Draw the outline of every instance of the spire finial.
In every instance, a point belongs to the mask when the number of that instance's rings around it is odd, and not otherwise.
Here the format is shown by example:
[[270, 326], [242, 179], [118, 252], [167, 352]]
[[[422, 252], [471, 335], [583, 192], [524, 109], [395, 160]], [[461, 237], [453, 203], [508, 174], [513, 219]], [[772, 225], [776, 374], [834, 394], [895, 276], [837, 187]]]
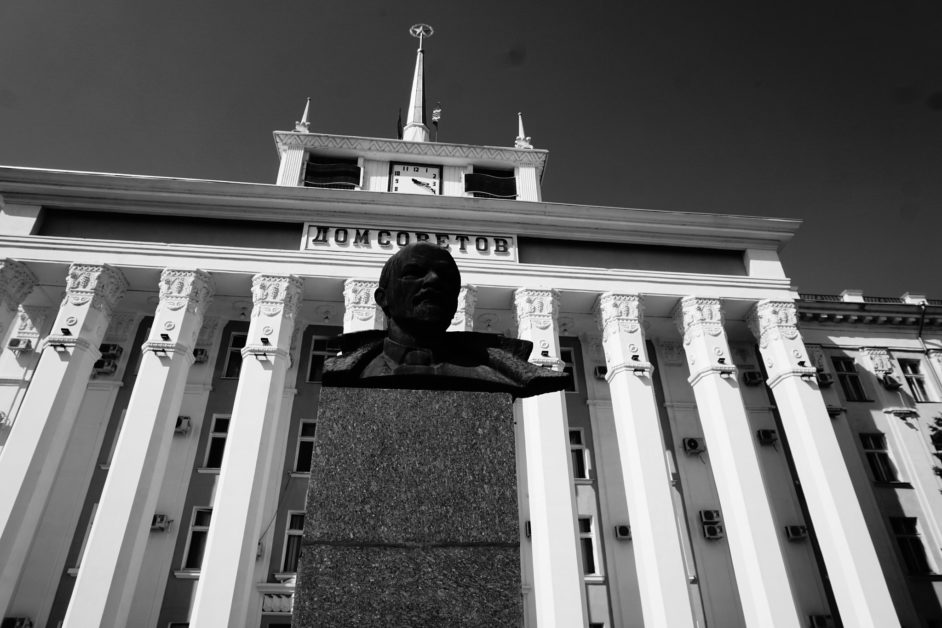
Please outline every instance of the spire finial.
[[310, 132], [309, 113], [309, 109], [311, 98], [307, 97], [305, 106], [301, 121], [296, 122], [295, 132], [302, 132], [306, 133]]
[[425, 142], [429, 141], [429, 130], [425, 122], [425, 114], [423, 44], [424, 38], [430, 37], [434, 31], [429, 25], [420, 23], [412, 26], [409, 30], [411, 35], [419, 39], [419, 47], [417, 51], [416, 62], [409, 107], [407, 121], [403, 131], [403, 139], [407, 141], [414, 141]]
[[533, 146], [530, 142], [531, 138], [525, 135], [522, 112], [518, 112], [518, 136], [515, 141], [514, 146], [516, 148], [529, 149], [533, 149]]

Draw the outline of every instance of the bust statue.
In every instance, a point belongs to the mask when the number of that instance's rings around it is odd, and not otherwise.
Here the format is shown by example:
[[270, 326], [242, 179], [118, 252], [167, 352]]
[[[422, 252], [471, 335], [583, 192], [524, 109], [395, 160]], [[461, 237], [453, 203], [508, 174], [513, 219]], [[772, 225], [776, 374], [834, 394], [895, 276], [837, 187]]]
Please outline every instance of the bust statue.
[[371, 330], [341, 336], [341, 354], [326, 361], [322, 383], [327, 386], [425, 389], [506, 392], [519, 398], [565, 389], [569, 375], [537, 366], [527, 362], [533, 345], [528, 341], [475, 332], [445, 332], [456, 312], [461, 283], [459, 268], [447, 250], [427, 242], [418, 242], [402, 248], [387, 261], [382, 270], [374, 298], [387, 317], [389, 330]]

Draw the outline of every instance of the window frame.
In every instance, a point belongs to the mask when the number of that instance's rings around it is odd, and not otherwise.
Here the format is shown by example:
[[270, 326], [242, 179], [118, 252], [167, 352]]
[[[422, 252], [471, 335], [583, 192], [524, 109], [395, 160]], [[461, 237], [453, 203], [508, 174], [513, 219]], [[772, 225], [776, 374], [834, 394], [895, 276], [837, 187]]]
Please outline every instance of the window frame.
[[[580, 427], [569, 427], [569, 444], [573, 478], [575, 482], [583, 481], [592, 479], [592, 466], [590, 453], [585, 441], [585, 430]], [[577, 475], [576, 468], [576, 458], [577, 454], [581, 459], [581, 465], [585, 475]], [[578, 434], [578, 443], [573, 442], [573, 434]]]
[[[311, 339], [310, 348], [305, 376], [305, 383], [311, 383], [320, 384], [323, 379], [316, 379], [312, 379], [312, 368], [315, 363], [315, 358], [322, 358], [320, 361], [321, 366], [320, 371], [320, 377], [322, 378], [323, 374], [323, 364], [326, 359], [337, 353], [337, 348], [330, 345], [333, 337], [318, 335], [314, 334]], [[318, 347], [319, 342], [323, 342], [322, 348]]]
[[922, 360], [915, 358], [898, 358], [901, 372], [906, 382], [909, 391], [916, 403], [928, 403], [934, 401], [934, 396], [930, 394], [930, 390], [927, 384], [927, 380], [926, 375], [922, 367]]
[[[296, 441], [295, 456], [293, 468], [293, 473], [309, 475], [311, 470], [311, 459], [307, 460], [308, 470], [301, 470], [299, 467], [299, 462], [301, 459], [301, 453], [302, 443], [310, 442], [311, 452], [313, 457], [314, 446], [316, 435], [316, 419], [302, 419], [299, 422], [297, 437]], [[304, 433], [304, 426], [309, 424], [314, 425], [314, 434], [307, 437]]]
[[859, 373], [856, 367], [856, 362], [855, 358], [844, 355], [839, 355], [835, 356], [830, 356], [832, 366], [841, 388], [845, 401], [850, 402], [868, 402], [872, 401], [868, 394], [867, 390], [864, 386]]
[[[192, 509], [190, 523], [188, 530], [186, 543], [183, 551], [181, 566], [182, 570], [190, 572], [200, 572], [203, 560], [205, 556], [206, 543], [212, 522], [213, 507], [209, 506], [194, 506]], [[188, 566], [191, 550], [193, 545], [194, 535], [195, 533], [203, 534], [203, 540], [202, 547], [200, 554], [199, 567], [194, 567]], [[197, 514], [205, 512], [209, 512], [209, 521], [204, 525], [197, 525]]]
[[[577, 376], [576, 353], [576, 347], [570, 346], [560, 346], [559, 354], [560, 360], [563, 364], [563, 372], [570, 374], [571, 387], [567, 386], [564, 390], [567, 394], [579, 394], [581, 391], [579, 385]], [[564, 355], [570, 354], [571, 360], [567, 360]]]
[[879, 484], [899, 484], [904, 483], [900, 476], [899, 469], [892, 457], [885, 432], [862, 432], [858, 434], [862, 450], [868, 467], [872, 482]]
[[[577, 531], [581, 553], [583, 560], [583, 577], [588, 578], [597, 578], [602, 576], [601, 566], [599, 556], [598, 540], [596, 530], [595, 517], [590, 515], [588, 516], [579, 515], [577, 519]], [[586, 563], [586, 553], [587, 547], [590, 552], [589, 557], [592, 561], [593, 571], [590, 572]], [[582, 524], [584, 521], [588, 521], [588, 530], [584, 532]]]
[[[246, 346], [247, 342], [248, 331], [231, 331], [229, 335], [226, 352], [226, 356], [221, 374], [219, 379], [238, 380], [240, 375], [243, 362], [242, 349]], [[239, 365], [234, 375], [229, 375], [231, 360], [232, 362], [234, 352], [238, 354]], [[242, 338], [242, 344], [236, 348], [235, 341], [238, 338]]]
[[[302, 510], [288, 510], [286, 514], [285, 529], [280, 565], [281, 569], [280, 575], [296, 574], [303, 548], [302, 543], [306, 512]], [[295, 568], [292, 570], [287, 569], [289, 542], [296, 537], [297, 539], [297, 557], [294, 558]], [[291, 527], [293, 516], [301, 516], [301, 529]]]
[[[224, 458], [229, 430], [231, 427], [231, 414], [215, 413], [211, 416], [210, 429], [208, 433], [202, 469], [221, 469], [221, 465]], [[219, 465], [210, 465], [210, 457], [213, 453], [213, 444], [217, 439], [222, 441], [221, 451], [219, 453]], [[228, 420], [225, 431], [219, 431], [216, 429], [218, 420]]]
[[890, 529], [896, 542], [902, 562], [907, 574], [913, 576], [924, 576], [938, 574], [932, 563], [928, 549], [922, 539], [918, 518], [914, 517], [900, 516], [898, 517], [889, 517]]

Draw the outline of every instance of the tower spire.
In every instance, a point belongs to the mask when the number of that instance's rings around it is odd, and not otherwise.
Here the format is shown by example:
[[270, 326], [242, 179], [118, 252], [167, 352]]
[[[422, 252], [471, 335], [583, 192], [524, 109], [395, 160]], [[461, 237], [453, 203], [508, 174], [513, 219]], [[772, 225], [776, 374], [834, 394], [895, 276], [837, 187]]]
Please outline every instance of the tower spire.
[[309, 109], [311, 98], [307, 97], [305, 106], [301, 121], [296, 122], [295, 132], [299, 132], [310, 133], [309, 113]]
[[518, 112], [518, 135], [515, 141], [514, 148], [532, 149], [533, 147], [530, 142], [531, 138], [525, 135], [522, 112]]
[[424, 38], [431, 36], [434, 31], [429, 25], [420, 23], [410, 27], [410, 34], [419, 39], [414, 75], [406, 124], [403, 130], [403, 139], [407, 141], [429, 142], [429, 130], [426, 124], [424, 86], [424, 55], [423, 46]]

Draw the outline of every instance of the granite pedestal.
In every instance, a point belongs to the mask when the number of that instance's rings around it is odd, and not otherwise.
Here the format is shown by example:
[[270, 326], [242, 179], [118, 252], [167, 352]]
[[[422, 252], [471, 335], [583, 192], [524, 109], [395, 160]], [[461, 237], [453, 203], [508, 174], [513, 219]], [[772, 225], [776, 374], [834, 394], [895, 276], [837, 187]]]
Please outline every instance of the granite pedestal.
[[512, 399], [504, 393], [346, 388], [323, 388], [319, 404], [316, 441], [307, 499], [305, 527], [295, 595], [293, 627], [297, 628], [384, 627], [515, 627], [522, 624], [519, 536]]

